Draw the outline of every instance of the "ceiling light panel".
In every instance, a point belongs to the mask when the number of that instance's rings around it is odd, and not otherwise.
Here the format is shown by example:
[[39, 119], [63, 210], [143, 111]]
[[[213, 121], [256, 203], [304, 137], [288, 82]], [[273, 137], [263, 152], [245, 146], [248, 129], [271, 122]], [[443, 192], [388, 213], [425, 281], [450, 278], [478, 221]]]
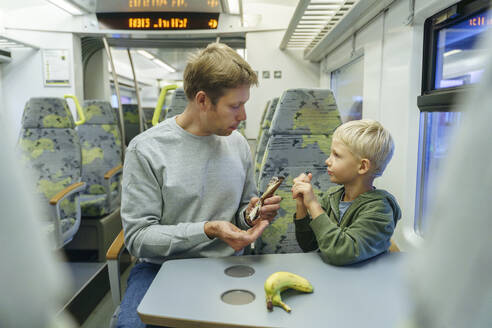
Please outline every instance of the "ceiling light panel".
[[86, 12], [72, 2], [68, 0], [47, 0], [47, 1], [74, 16], [78, 16], [86, 14]]
[[315, 47], [323, 37], [333, 29], [333, 28], [359, 0], [300, 0], [281, 43], [280, 48], [284, 49], [295, 46], [297, 49], [298, 45], [290, 42], [301, 36], [310, 40], [305, 46], [305, 52]]

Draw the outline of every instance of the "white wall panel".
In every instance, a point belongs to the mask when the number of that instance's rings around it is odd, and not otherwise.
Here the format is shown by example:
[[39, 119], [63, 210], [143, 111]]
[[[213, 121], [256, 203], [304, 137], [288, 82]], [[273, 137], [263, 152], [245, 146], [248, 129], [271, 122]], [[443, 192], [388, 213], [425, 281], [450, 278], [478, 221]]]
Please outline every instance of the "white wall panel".
[[[259, 77], [259, 86], [251, 88], [250, 98], [246, 105], [247, 118], [246, 127], [246, 134], [248, 138], [256, 138], [258, 134], [261, 115], [267, 101], [275, 97], [280, 97], [283, 91], [290, 88], [319, 88], [320, 74], [319, 64], [315, 63], [310, 63], [302, 59], [302, 50], [288, 50], [282, 51], [278, 48], [285, 31], [276, 31], [274, 32], [265, 32], [247, 33], [246, 38], [247, 60], [254, 70], [258, 71]], [[276, 69], [282, 71], [282, 79], [274, 79], [273, 74]], [[262, 77], [262, 71], [270, 71], [270, 76], [269, 80]]]
[[[48, 87], [44, 86], [43, 77], [43, 71], [42, 50], [24, 49], [12, 49], [12, 62], [3, 65], [3, 87], [4, 109], [10, 118], [14, 134], [20, 130], [21, 118], [25, 104], [30, 97], [62, 97], [66, 94], [83, 94], [82, 90], [76, 91], [76, 86], [82, 88], [81, 83], [75, 83], [75, 72], [74, 63], [78, 65], [78, 59], [74, 60], [74, 36], [70, 33], [59, 33], [28, 31], [10, 31], [9, 35], [20, 40], [48, 49], [69, 49], [70, 73], [70, 78], [71, 84], [67, 87]], [[72, 112], [75, 116], [75, 111], [73, 106], [71, 106]]]

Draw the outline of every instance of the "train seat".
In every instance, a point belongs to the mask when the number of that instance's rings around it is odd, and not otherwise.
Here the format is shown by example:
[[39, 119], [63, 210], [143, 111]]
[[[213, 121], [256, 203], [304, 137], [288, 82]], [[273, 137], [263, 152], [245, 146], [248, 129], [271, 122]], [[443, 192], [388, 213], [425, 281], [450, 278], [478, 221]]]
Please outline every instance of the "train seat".
[[237, 129], [237, 131], [247, 139], [245, 131], [246, 129], [246, 121], [241, 121], [238, 126]]
[[82, 179], [87, 185], [87, 189], [81, 197], [82, 217], [99, 217], [110, 213], [116, 209], [119, 205], [120, 200], [119, 187], [119, 180], [122, 170], [122, 152], [121, 139], [117, 123], [115, 114], [108, 102], [99, 100], [85, 100], [83, 106], [84, 113], [87, 121], [76, 129], [79, 136], [82, 148]]
[[178, 115], [184, 112], [188, 102], [183, 88], [177, 88], [173, 94], [171, 100], [171, 102], [169, 106], [165, 117], [168, 118]]
[[68, 105], [63, 98], [31, 98], [26, 103], [22, 118], [19, 145], [23, 162], [31, 170], [36, 181], [36, 196], [40, 198], [41, 204], [46, 211], [40, 215], [47, 221], [46, 232], [53, 236], [55, 248], [60, 248], [72, 240], [79, 228], [81, 220], [80, 200], [79, 193], [85, 188], [85, 184], [81, 181], [81, 148], [79, 138], [75, 130], [75, 124]]
[[68, 250], [98, 250], [98, 260], [103, 261], [107, 249], [121, 228], [121, 219], [119, 215], [120, 197], [120, 179], [122, 171], [122, 151], [121, 138], [117, 122], [117, 117], [109, 102], [101, 100], [86, 100], [83, 104], [83, 109], [86, 119], [85, 123], [77, 127], [82, 149], [82, 180], [87, 184], [87, 188], [80, 198], [82, 217], [80, 232], [67, 247]]
[[122, 107], [124, 123], [125, 131], [125, 143], [127, 146], [134, 137], [140, 133], [140, 126], [139, 121], [138, 106], [135, 104], [123, 104]]
[[277, 97], [268, 102], [268, 107], [267, 107], [260, 126], [260, 130], [259, 135], [257, 139], [258, 140], [255, 157], [255, 180], [259, 186], [259, 175], [261, 168], [261, 164], [270, 135], [269, 131], [271, 123], [279, 98]]
[[262, 235], [255, 243], [255, 253], [260, 254], [302, 252], [296, 241], [293, 220], [293, 216], [296, 210], [296, 202], [291, 195], [291, 188], [295, 177], [304, 172], [309, 171], [313, 174], [312, 183], [316, 193], [321, 193], [332, 185], [326, 171], [324, 162], [330, 153], [331, 143], [333, 132], [342, 123], [332, 91], [327, 89], [289, 89], [283, 93], [276, 107], [269, 132], [270, 136], [263, 158], [259, 181], [259, 190], [263, 192], [272, 176], [285, 176], [284, 182], [275, 194], [282, 196], [281, 206], [275, 221], [266, 228]]
[[[152, 126], [152, 121], [155, 109], [156, 108], [147, 107], [143, 107], [145, 108], [142, 108], [144, 115], [145, 122], [144, 125], [145, 129], [151, 128]], [[161, 111], [159, 119], [159, 122], [163, 121], [165, 118], [165, 110]]]

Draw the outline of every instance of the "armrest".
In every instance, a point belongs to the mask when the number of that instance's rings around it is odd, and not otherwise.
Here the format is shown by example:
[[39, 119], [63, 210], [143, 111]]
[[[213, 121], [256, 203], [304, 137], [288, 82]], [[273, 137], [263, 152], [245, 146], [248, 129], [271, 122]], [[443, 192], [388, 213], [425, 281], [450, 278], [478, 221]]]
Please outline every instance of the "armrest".
[[119, 165], [111, 169], [105, 173], [104, 178], [104, 179], [108, 180], [109, 179], [115, 175], [119, 173], [121, 173], [123, 167], [122, 164], [119, 164]]
[[124, 246], [124, 232], [122, 229], [111, 245], [108, 250], [106, 255], [106, 259], [109, 260], [117, 260], [119, 256], [123, 250]]
[[114, 307], [119, 306], [121, 299], [121, 289], [119, 269], [119, 258], [124, 248], [124, 232], [122, 229], [107, 251], [106, 255], [110, 285], [111, 294], [113, 301]]
[[396, 244], [392, 238], [391, 241], [390, 239], [391, 244], [389, 248], [389, 251], [392, 252], [400, 252], [400, 250], [398, 246]]
[[85, 189], [85, 185], [86, 186], [84, 182], [77, 182], [67, 187], [61, 191], [51, 198], [49, 202], [51, 205], [55, 205], [63, 199], [72, 194], [75, 192], [81, 191]]

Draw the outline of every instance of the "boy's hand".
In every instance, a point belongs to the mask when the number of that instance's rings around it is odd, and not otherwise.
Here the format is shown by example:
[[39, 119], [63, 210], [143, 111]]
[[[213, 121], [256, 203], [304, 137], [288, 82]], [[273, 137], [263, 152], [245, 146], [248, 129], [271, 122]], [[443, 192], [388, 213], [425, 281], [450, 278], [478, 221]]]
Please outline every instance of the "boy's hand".
[[309, 209], [313, 202], [317, 203], [317, 199], [314, 193], [311, 183], [312, 178], [312, 174], [310, 173], [307, 174], [303, 173], [293, 180], [294, 182], [292, 189], [293, 199], [302, 198], [303, 203], [306, 208]]
[[308, 172], [304, 173], [302, 173], [292, 181], [295, 183], [298, 182], [303, 182], [310, 183], [312, 179], [312, 173]]

